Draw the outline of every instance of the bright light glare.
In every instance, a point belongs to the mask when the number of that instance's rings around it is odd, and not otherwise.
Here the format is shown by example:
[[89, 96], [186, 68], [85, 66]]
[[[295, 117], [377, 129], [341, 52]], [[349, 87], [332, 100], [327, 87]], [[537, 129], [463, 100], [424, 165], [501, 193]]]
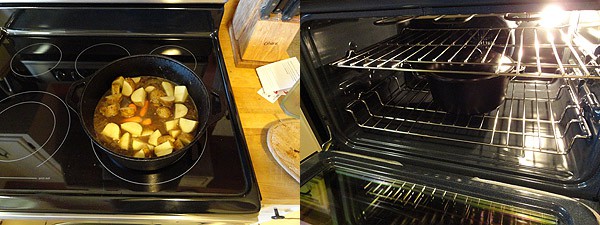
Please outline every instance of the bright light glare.
[[51, 45], [43, 44], [45, 45], [41, 45], [32, 53], [35, 54], [43, 54], [47, 52], [52, 46]]
[[590, 34], [596, 38], [599, 38], [600, 40], [600, 30], [598, 29], [592, 28], [588, 28], [587, 30], [589, 34]]
[[166, 55], [181, 55], [181, 51], [180, 50], [175, 48], [170, 48], [172, 49], [167, 49], [162, 52], [161, 54]]
[[545, 7], [543, 11], [540, 13], [540, 19], [539, 24], [540, 26], [549, 28], [552, 27], [557, 27], [563, 24], [569, 16], [569, 13], [558, 6], [554, 5], [550, 5], [546, 7]]

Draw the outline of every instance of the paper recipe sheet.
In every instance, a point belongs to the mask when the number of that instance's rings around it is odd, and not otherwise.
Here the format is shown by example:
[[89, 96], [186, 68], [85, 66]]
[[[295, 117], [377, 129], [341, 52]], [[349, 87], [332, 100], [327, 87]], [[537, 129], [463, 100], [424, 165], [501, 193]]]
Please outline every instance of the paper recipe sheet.
[[274, 103], [281, 95], [285, 95], [290, 88], [300, 79], [300, 65], [297, 58], [293, 57], [263, 66], [257, 68], [256, 70], [262, 87], [257, 93], [272, 103]]

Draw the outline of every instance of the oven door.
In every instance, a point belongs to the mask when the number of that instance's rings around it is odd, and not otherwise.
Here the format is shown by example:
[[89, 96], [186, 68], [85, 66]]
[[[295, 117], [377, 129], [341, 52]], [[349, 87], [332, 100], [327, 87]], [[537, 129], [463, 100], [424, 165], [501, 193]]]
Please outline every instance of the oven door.
[[311, 224], [599, 224], [599, 215], [592, 209], [592, 205], [578, 200], [550, 193], [478, 178], [458, 175], [437, 170], [393, 161], [386, 161], [343, 152], [329, 150], [314, 154], [302, 162], [301, 213], [302, 221]]

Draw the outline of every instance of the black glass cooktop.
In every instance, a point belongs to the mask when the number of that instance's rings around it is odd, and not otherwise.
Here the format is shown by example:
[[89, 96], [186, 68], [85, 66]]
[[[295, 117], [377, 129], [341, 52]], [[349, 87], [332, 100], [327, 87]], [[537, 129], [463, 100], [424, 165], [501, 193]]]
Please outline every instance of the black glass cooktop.
[[[260, 204], [258, 190], [232, 98], [229, 94], [228, 81], [223, 65], [220, 50], [214, 48], [219, 41], [212, 37], [188, 39], [162, 38], [33, 37], [5, 37], [0, 51], [0, 211], [90, 213], [243, 213], [258, 211]], [[174, 58], [195, 71], [203, 80], [212, 96], [211, 114], [205, 135], [177, 163], [156, 171], [138, 171], [125, 168], [112, 161], [106, 154], [93, 144], [82, 128], [77, 114], [67, 102], [75, 102], [77, 96], [67, 100], [66, 94], [74, 81], [90, 76], [98, 69], [110, 62], [119, 58], [138, 54], [159, 54]]]

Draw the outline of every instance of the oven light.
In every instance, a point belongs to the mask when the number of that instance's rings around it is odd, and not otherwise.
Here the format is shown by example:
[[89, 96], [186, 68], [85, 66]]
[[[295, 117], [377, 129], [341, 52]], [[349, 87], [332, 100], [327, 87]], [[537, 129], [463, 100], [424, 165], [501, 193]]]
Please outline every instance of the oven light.
[[172, 49], [167, 49], [161, 52], [163, 53], [160, 54], [165, 55], [181, 55], [181, 51], [180, 50], [175, 48], [170, 48]]
[[543, 11], [540, 13], [540, 17], [539, 26], [549, 28], [553, 27], [557, 27], [563, 24], [569, 16], [569, 13], [558, 6], [554, 5], [550, 5], [546, 7], [545, 7]]

